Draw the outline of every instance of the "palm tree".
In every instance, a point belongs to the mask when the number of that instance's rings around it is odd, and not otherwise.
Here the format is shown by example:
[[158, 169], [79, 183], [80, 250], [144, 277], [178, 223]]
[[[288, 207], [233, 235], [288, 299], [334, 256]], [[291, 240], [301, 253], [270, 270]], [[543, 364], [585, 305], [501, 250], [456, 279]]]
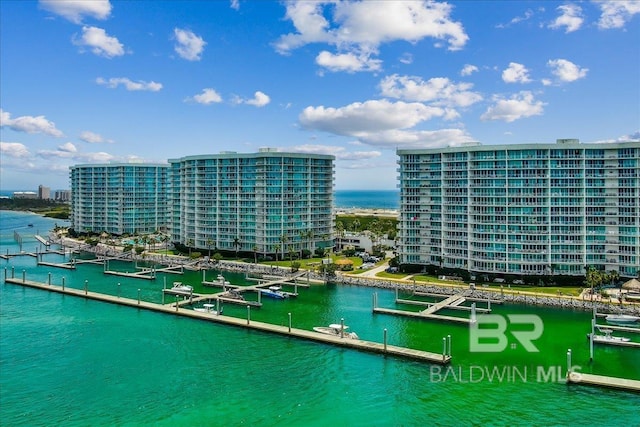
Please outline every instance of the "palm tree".
[[211, 248], [214, 242], [212, 238], [208, 237], [206, 241], [206, 244], [208, 248], [208, 254], [210, 260], [211, 258]]
[[276, 255], [275, 260], [277, 263], [278, 259], [278, 254], [281, 248], [281, 245], [280, 244], [276, 244], [275, 247], [275, 255]]
[[357, 219], [355, 219], [352, 223], [352, 227], [354, 232], [358, 232], [361, 224], [359, 220]]
[[283, 255], [282, 257], [284, 260], [284, 255], [287, 250], [287, 246], [286, 244], [288, 241], [288, 237], [286, 234], [282, 234], [279, 239], [282, 245], [281, 247]]
[[188, 247], [189, 254], [189, 258], [191, 258], [191, 252], [192, 248], [191, 248], [193, 244], [193, 241], [190, 237], [188, 240], [187, 238], [186, 244]]
[[252, 248], [252, 249], [254, 252], [254, 263], [257, 264], [257, 256], [258, 246], [256, 245], [255, 244]]
[[239, 247], [241, 244], [239, 237], [235, 237], [237, 238], [234, 238], [233, 245], [235, 249], [236, 257], [236, 259], [238, 259], [238, 255]]

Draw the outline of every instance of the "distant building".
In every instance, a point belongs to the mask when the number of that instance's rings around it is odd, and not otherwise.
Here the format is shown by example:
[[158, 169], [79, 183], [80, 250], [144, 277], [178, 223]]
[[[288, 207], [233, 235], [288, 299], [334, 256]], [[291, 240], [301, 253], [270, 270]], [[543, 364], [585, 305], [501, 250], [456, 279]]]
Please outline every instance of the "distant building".
[[51, 198], [51, 191], [49, 187], [46, 187], [42, 185], [39, 185], [38, 190], [38, 198], [42, 200], [50, 200]]
[[71, 191], [69, 190], [56, 190], [54, 193], [54, 200], [62, 202], [69, 202], [71, 199]]
[[455, 147], [435, 149], [398, 150], [400, 189], [399, 254], [401, 263], [459, 269], [481, 273], [523, 275], [547, 275], [551, 274], [584, 275], [587, 265], [603, 271], [616, 271], [623, 277], [636, 277], [640, 268], [640, 142], [597, 144], [580, 144], [578, 140], [558, 140], [556, 144], [541, 144]]
[[38, 199], [38, 195], [36, 192], [30, 191], [16, 191], [18, 192], [13, 192], [13, 198], [20, 199]]
[[313, 252], [316, 248], [332, 248], [334, 224], [333, 207], [334, 156], [293, 153], [286, 153], [263, 149], [259, 153], [243, 154], [227, 152], [216, 155], [192, 156], [169, 160], [169, 212], [172, 241], [196, 248], [258, 253], [271, 256], [277, 254], [279, 258], [306, 249]]
[[114, 164], [89, 164], [70, 166], [71, 194], [71, 212], [70, 219], [71, 227], [77, 232], [105, 232], [115, 234], [136, 233], [145, 234], [167, 229], [167, 176], [168, 164], [116, 163]]

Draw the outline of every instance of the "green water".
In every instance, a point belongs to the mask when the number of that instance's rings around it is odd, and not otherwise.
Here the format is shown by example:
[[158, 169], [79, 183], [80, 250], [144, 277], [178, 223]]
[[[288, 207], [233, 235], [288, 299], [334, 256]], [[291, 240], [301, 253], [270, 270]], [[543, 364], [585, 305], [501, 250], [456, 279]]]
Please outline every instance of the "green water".
[[[590, 364], [587, 337], [591, 313], [524, 306], [492, 306], [494, 314], [538, 314], [544, 322], [544, 333], [535, 343], [540, 352], [528, 353], [519, 345], [499, 353], [469, 353], [469, 327], [462, 325], [372, 314], [372, 292], [378, 292], [378, 306], [395, 308], [393, 291], [337, 285], [298, 288], [299, 298], [286, 300], [263, 299], [263, 308], [251, 310], [251, 319], [285, 325], [291, 312], [293, 327], [304, 329], [344, 320], [363, 339], [382, 342], [385, 327], [388, 332], [388, 343], [441, 353], [443, 336], [451, 335], [453, 362], [450, 368], [344, 349], [306, 341], [72, 297], [4, 283], [0, 285], [0, 426], [186, 425], [337, 426], [500, 425], [640, 425], [640, 394], [582, 386], [570, 386], [550, 379], [549, 372], [566, 372], [566, 350], [572, 348], [573, 362], [583, 372], [640, 379], [640, 349], [595, 346], [594, 362]], [[29, 280], [47, 282], [50, 272], [52, 282], [82, 289], [86, 280], [90, 290], [136, 298], [162, 302], [162, 287], [176, 280], [195, 285], [197, 292], [216, 290], [199, 287], [202, 272], [186, 272], [184, 276], [162, 274], [154, 281], [103, 275], [101, 265], [80, 265], [76, 271], [37, 266], [34, 258], [25, 256], [0, 261], [0, 266], [19, 276], [24, 269]], [[21, 214], [1, 212], [1, 253], [16, 251], [12, 229], [20, 226]], [[53, 221], [29, 217], [35, 228], [22, 230], [25, 249], [31, 251], [38, 245], [28, 234], [53, 225]], [[246, 306], [224, 305], [225, 315], [246, 318]], [[223, 273], [231, 283], [243, 283], [244, 275]], [[111, 264], [109, 268], [134, 271], [132, 264]], [[49, 261], [65, 260], [63, 256], [47, 255]], [[206, 280], [213, 280], [218, 272], [208, 271]], [[537, 374], [540, 366], [547, 375], [546, 381]], [[501, 380], [491, 371], [505, 374]]]

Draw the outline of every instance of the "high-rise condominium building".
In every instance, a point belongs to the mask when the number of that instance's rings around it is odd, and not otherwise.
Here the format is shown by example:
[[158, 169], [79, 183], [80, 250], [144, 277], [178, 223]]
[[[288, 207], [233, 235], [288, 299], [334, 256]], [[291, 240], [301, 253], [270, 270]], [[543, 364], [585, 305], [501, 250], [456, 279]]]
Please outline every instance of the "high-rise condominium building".
[[127, 233], [145, 234], [165, 230], [167, 225], [167, 164], [116, 163], [112, 164], [89, 164], [75, 165], [70, 168], [71, 192], [71, 228], [78, 232], [104, 232], [121, 235]]
[[334, 156], [324, 155], [286, 153], [263, 149], [257, 153], [245, 154], [226, 152], [216, 155], [201, 155], [170, 159], [169, 190], [170, 227], [173, 241], [192, 247], [211, 250], [218, 249], [230, 251], [254, 252], [258, 254], [280, 257], [306, 249], [311, 251], [332, 246], [334, 225], [333, 208]]
[[580, 144], [578, 140], [559, 140], [554, 144], [540, 144], [485, 146], [480, 145], [420, 150], [398, 150], [401, 209], [399, 228], [399, 252], [402, 263], [456, 268], [480, 273], [524, 275], [546, 275], [551, 274], [584, 275], [586, 266], [605, 271], [617, 271], [622, 277], [636, 277], [640, 268], [640, 142]]

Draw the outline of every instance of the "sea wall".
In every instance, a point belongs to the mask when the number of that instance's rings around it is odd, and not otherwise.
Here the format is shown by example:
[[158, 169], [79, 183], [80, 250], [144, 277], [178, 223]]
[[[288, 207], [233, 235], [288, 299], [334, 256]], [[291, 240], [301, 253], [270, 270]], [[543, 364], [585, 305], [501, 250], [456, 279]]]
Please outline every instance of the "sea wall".
[[[338, 273], [331, 281], [344, 285], [361, 286], [389, 289], [398, 289], [405, 292], [412, 292], [417, 291], [448, 296], [465, 290], [465, 296], [472, 298], [499, 300], [509, 303], [539, 306], [550, 306], [566, 309], [592, 311], [594, 306], [599, 313], [611, 312], [640, 315], [640, 304], [620, 304], [601, 300], [593, 301], [587, 298], [579, 298], [567, 296], [550, 296], [525, 292], [519, 292], [513, 289], [499, 291], [465, 288], [459, 285], [455, 286], [447, 286], [431, 283], [420, 282], [416, 283], [398, 280], [383, 279]], [[295, 274], [290, 268], [284, 267], [224, 260], [217, 262], [199, 259], [195, 260], [180, 256], [146, 253], [142, 256], [131, 252], [127, 254], [127, 259], [154, 262], [174, 266], [180, 265], [193, 269], [212, 269], [256, 275], [276, 275], [284, 277], [289, 277]], [[123, 256], [122, 252], [110, 246], [99, 244], [94, 247], [70, 238], [61, 239], [52, 234], [49, 238], [55, 243], [60, 244], [67, 248], [86, 251], [94, 253], [98, 256]], [[304, 277], [314, 281], [325, 281], [325, 277], [315, 272], [310, 272]]]

